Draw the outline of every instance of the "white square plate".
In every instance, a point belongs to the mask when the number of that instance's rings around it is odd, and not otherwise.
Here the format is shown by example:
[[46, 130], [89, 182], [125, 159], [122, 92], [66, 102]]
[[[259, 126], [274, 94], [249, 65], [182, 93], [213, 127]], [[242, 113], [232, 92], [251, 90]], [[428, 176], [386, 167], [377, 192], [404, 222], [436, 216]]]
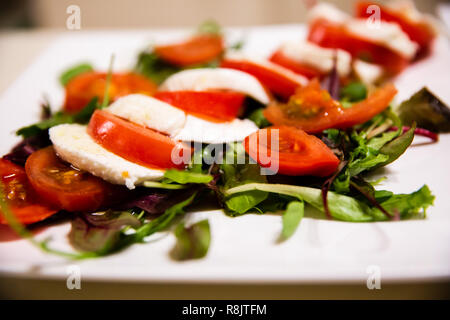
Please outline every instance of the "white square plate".
[[[180, 263], [171, 260], [168, 254], [175, 241], [171, 233], [160, 233], [152, 237], [151, 243], [133, 246], [120, 253], [102, 258], [75, 262], [42, 253], [24, 240], [0, 242], [0, 272], [11, 275], [44, 278], [65, 278], [67, 265], [76, 263], [80, 267], [83, 278], [89, 280], [150, 282], [299, 283], [366, 281], [369, 265], [379, 266], [383, 280], [394, 281], [444, 279], [450, 278], [450, 167], [447, 162], [450, 157], [450, 135], [441, 135], [440, 143], [412, 147], [397, 161], [379, 174], [389, 176], [382, 188], [401, 193], [413, 192], [427, 183], [436, 197], [435, 206], [429, 209], [427, 219], [396, 222], [364, 223], [349, 223], [305, 218], [292, 238], [281, 244], [276, 242], [281, 226], [281, 218], [277, 215], [258, 215], [250, 214], [235, 218], [228, 217], [219, 210], [188, 213], [188, 219], [192, 221], [208, 217], [211, 225], [212, 242], [207, 257], [201, 260]], [[67, 67], [82, 61], [90, 61], [99, 69], [106, 70], [112, 53], [116, 54], [115, 71], [133, 67], [137, 53], [151, 43], [183, 36], [187, 30], [148, 30], [149, 31], [68, 32], [47, 49], [9, 89], [0, 99], [0, 154], [5, 154], [18, 139], [13, 133], [17, 128], [37, 120], [40, 102], [45, 92], [54, 107], [61, 105], [63, 100], [63, 90], [58, 83], [58, 75]], [[396, 80], [399, 90], [398, 101], [408, 97], [426, 84], [445, 101], [450, 102], [449, 82], [450, 58], [447, 40], [438, 39], [433, 56], [412, 66]], [[305, 28], [299, 25], [273, 26], [226, 30], [231, 41], [244, 37], [246, 41], [245, 51], [251, 54], [268, 55], [284, 40], [304, 38]], [[52, 235], [51, 246], [70, 251], [66, 238], [70, 224], [53, 226], [36, 236], [40, 239]]]

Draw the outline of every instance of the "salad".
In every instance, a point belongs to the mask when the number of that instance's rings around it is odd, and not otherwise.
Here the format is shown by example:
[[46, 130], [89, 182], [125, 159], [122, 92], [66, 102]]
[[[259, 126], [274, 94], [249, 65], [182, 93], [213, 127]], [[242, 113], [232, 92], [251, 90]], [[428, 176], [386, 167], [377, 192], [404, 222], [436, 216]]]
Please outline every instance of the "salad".
[[[432, 144], [438, 141], [438, 133], [450, 131], [450, 109], [426, 87], [401, 104], [393, 103], [397, 90], [391, 80], [411, 64], [433, 53], [433, 40], [439, 34], [433, 22], [409, 4], [381, 6], [381, 20], [374, 29], [367, 21], [371, 2], [362, 1], [357, 4], [354, 16], [349, 16], [333, 6], [322, 3], [310, 9], [307, 39], [283, 43], [268, 57], [243, 54], [244, 42], [227, 45], [225, 34], [217, 24], [211, 21], [202, 24], [190, 37], [181, 42], [153, 46], [138, 55], [134, 69], [120, 73], [113, 70], [113, 57], [108, 72], [100, 72], [88, 63], [76, 65], [61, 74], [59, 80], [66, 93], [61, 111], [53, 112], [48, 103], [43, 103], [41, 121], [16, 130], [23, 140], [0, 159], [0, 224], [6, 224], [44, 251], [76, 259], [99, 257], [117, 252], [137, 243], [145, 243], [149, 236], [158, 232], [174, 232], [177, 242], [170, 254], [176, 260], [201, 258], [207, 254], [211, 237], [208, 219], [186, 226], [185, 217], [201, 204], [223, 209], [224, 214], [235, 217], [251, 213], [278, 213], [283, 221], [279, 241], [285, 241], [294, 234], [304, 215], [350, 222], [394, 221], [426, 217], [426, 209], [433, 204], [434, 196], [426, 184], [411, 194], [399, 194], [377, 188], [380, 181], [372, 181], [370, 173], [395, 161], [408, 149], [416, 135], [426, 136]], [[71, 230], [68, 235], [73, 252], [54, 250], [49, 240], [37, 241], [32, 232], [38, 226], [49, 225], [70, 219]]]

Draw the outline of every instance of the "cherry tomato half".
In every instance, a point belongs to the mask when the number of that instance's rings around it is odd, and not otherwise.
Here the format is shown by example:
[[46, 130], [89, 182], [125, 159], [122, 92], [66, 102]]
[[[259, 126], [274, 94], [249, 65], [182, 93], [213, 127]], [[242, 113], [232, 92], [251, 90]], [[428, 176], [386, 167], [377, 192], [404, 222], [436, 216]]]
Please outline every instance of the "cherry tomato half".
[[[88, 72], [79, 75], [69, 81], [65, 88], [66, 92], [64, 110], [68, 112], [76, 112], [84, 108], [91, 99], [95, 97], [99, 98], [100, 103], [102, 102], [105, 91], [106, 80], [107, 74], [98, 72]], [[117, 74], [112, 74], [109, 89], [109, 99], [111, 102], [122, 96], [134, 93], [139, 93], [148, 95], [152, 95], [156, 91], [157, 87], [152, 81], [140, 75], [132, 73], [123, 73], [125, 74], [115, 73]]]
[[57, 156], [52, 146], [39, 150], [31, 154], [26, 163], [25, 168], [28, 178], [35, 191], [45, 200], [58, 208], [73, 212], [76, 211], [94, 211], [110, 203], [118, 196], [122, 189], [121, 187], [112, 185], [86, 172], [81, 171], [60, 160]]
[[224, 49], [223, 40], [221, 36], [215, 35], [198, 35], [184, 42], [170, 45], [156, 46], [155, 51], [162, 59], [170, 63], [181, 67], [208, 62], [214, 59], [222, 53]]
[[[302, 130], [297, 128], [286, 126], [263, 128], [244, 139], [244, 147], [249, 156], [255, 160], [263, 167], [279, 168], [277, 173], [295, 176], [307, 175], [324, 177], [330, 175], [335, 172], [340, 162], [338, 158], [333, 153], [321, 140], [314, 136], [306, 133]], [[269, 164], [267, 160], [262, 158], [267, 155], [271, 162]], [[278, 141], [271, 141], [276, 138], [278, 133]]]
[[[0, 179], [2, 183], [2, 189], [6, 202], [18, 221], [24, 224], [31, 224], [43, 220], [56, 213], [58, 209], [51, 206], [41, 200], [32, 187], [23, 168], [5, 159], [0, 159]], [[0, 224], [7, 224], [6, 219], [0, 210]]]
[[361, 124], [369, 120], [387, 108], [397, 92], [396, 88], [391, 84], [387, 84], [376, 91], [366, 99], [360, 102], [356, 103], [350, 108], [343, 108], [341, 104], [337, 101], [333, 100], [327, 91], [320, 88], [319, 82], [315, 79], [310, 82], [307, 86], [301, 88], [290, 98], [289, 102], [284, 104], [274, 103], [268, 106], [264, 111], [264, 115], [268, 121], [275, 125], [290, 125], [301, 129], [309, 133], [318, 133], [326, 129], [331, 128], [345, 129], [353, 126], [357, 124]]

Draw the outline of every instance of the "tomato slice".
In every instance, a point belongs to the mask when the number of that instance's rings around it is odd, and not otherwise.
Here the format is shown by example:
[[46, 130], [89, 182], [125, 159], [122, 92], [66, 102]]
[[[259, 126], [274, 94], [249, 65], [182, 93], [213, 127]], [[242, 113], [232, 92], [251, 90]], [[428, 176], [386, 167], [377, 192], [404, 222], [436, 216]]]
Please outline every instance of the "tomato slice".
[[387, 108], [397, 92], [396, 88], [391, 84], [387, 84], [375, 92], [365, 100], [354, 104], [351, 108], [343, 108], [339, 102], [332, 99], [327, 91], [320, 88], [320, 84], [317, 80], [313, 80], [305, 87], [299, 89], [296, 94], [292, 96], [288, 103], [284, 104], [270, 104], [264, 111], [264, 115], [270, 123], [277, 125], [288, 125], [297, 127], [309, 133], [318, 133], [329, 128], [335, 128], [344, 129], [366, 122]]
[[347, 51], [351, 54], [353, 58], [357, 58], [381, 65], [385, 68], [387, 72], [394, 75], [400, 72], [407, 67], [409, 61], [405, 58], [393, 51], [387, 48], [357, 36], [348, 32], [344, 25], [328, 21], [324, 19], [318, 19], [310, 25], [308, 40], [323, 47], [332, 48], [339, 48]]
[[250, 74], [257, 78], [267, 89], [284, 99], [289, 98], [301, 84], [298, 82], [275, 70], [269, 69], [269, 68], [254, 62], [243, 60], [231, 60], [224, 59], [221, 64], [221, 67], [225, 68], [229, 68], [239, 70]]
[[52, 146], [33, 152], [25, 164], [26, 173], [31, 184], [36, 192], [47, 202], [58, 208], [72, 212], [77, 211], [95, 211], [104, 206], [112, 202], [119, 194], [123, 189], [119, 186], [114, 186], [86, 172], [81, 171], [60, 160], [57, 156]]
[[[29, 224], [41, 221], [54, 214], [59, 210], [40, 200], [38, 196], [32, 187], [23, 168], [5, 159], [0, 159], [0, 177], [3, 189], [2, 190], [8, 205], [11, 211], [22, 224]], [[0, 224], [6, 224], [7, 222], [0, 209]]]
[[103, 110], [96, 110], [91, 118], [88, 127], [88, 133], [94, 140], [108, 150], [132, 162], [151, 168], [167, 169], [170, 168], [182, 168], [186, 165], [184, 163], [176, 164], [172, 159], [172, 155], [182, 156], [193, 151], [185, 144], [174, 140], [169, 137], [151, 129], [132, 123]]
[[302, 75], [310, 79], [322, 76], [321, 72], [313, 68], [292, 59], [286, 56], [281, 50], [276, 50], [270, 58], [270, 61], [286, 68], [294, 72]]
[[162, 59], [172, 64], [183, 67], [196, 64], [208, 62], [216, 58], [223, 52], [224, 48], [222, 37], [217, 35], [198, 35], [184, 42], [176, 44], [160, 46], [156, 46], [154, 50]]
[[380, 18], [384, 21], [397, 23], [401, 28], [409, 37], [413, 41], [419, 44], [419, 52], [424, 53], [428, 51], [432, 42], [435, 37], [435, 33], [432, 26], [425, 21], [421, 20], [415, 21], [405, 15], [405, 13], [379, 4], [368, 1], [361, 1], [356, 4], [356, 16], [362, 18], [367, 18], [371, 16], [371, 11], [367, 11], [368, 6], [375, 4], [380, 8]]
[[155, 93], [154, 97], [183, 110], [190, 114], [191, 114], [217, 122], [231, 121], [237, 117], [243, 105], [245, 95], [241, 93], [228, 91], [163, 91]]
[[[278, 167], [278, 173], [280, 174], [296, 176], [307, 175], [323, 177], [330, 175], [335, 172], [340, 162], [338, 158], [333, 153], [322, 141], [313, 135], [309, 135], [301, 129], [287, 126], [280, 126], [262, 129], [247, 137], [244, 141], [244, 147], [249, 156], [255, 160], [263, 167]], [[270, 156], [271, 162], [268, 164], [266, 160], [261, 159], [266, 155]], [[278, 131], [278, 141], [271, 141], [277, 137], [273, 135], [275, 129]]]
[[[97, 96], [102, 103], [105, 90], [106, 80], [107, 74], [98, 72], [89, 72], [78, 75], [67, 84], [65, 89], [66, 93], [64, 108], [66, 112], [76, 112], [84, 108], [91, 99]], [[117, 74], [112, 74], [109, 89], [109, 98], [111, 102], [122, 96], [134, 93], [139, 93], [149, 95], [153, 95], [157, 88], [156, 84], [144, 77], [140, 75], [132, 73], [115, 73]]]

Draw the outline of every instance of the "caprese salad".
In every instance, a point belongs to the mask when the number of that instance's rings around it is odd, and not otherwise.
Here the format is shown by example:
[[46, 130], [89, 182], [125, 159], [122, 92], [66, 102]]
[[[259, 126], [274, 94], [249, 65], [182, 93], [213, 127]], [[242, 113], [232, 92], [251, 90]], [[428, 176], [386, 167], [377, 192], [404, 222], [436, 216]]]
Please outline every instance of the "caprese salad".
[[[19, 129], [17, 133], [24, 140], [0, 159], [0, 224], [6, 224], [44, 250], [74, 258], [89, 258], [117, 252], [135, 243], [145, 242], [148, 236], [160, 231], [173, 230], [178, 241], [171, 255], [177, 259], [201, 258], [207, 254], [211, 235], [207, 219], [185, 227], [183, 220], [189, 207], [194, 208], [199, 202], [222, 208], [230, 217], [253, 213], [279, 212], [282, 217], [281, 239], [286, 240], [293, 234], [310, 206], [322, 213], [324, 218], [353, 222], [389, 221], [425, 216], [425, 210], [433, 203], [434, 197], [426, 185], [411, 194], [397, 194], [376, 188], [379, 181], [370, 180], [370, 173], [393, 162], [402, 155], [411, 144], [415, 135], [423, 135], [436, 143], [437, 133], [450, 131], [450, 110], [431, 92], [425, 88], [398, 106], [393, 103], [397, 90], [388, 80], [424, 54], [432, 54], [433, 39], [438, 32], [433, 24], [411, 6], [381, 6], [381, 18], [374, 27], [367, 23], [368, 8], [374, 3], [361, 1], [353, 18], [328, 4], [318, 4], [310, 10], [308, 38], [280, 44], [277, 50], [266, 57], [243, 53], [239, 44], [227, 48], [224, 34], [217, 24], [210, 22], [204, 24], [188, 39], [180, 43], [157, 45], [138, 55], [135, 69], [122, 73], [97, 71], [88, 63], [75, 66], [62, 74], [60, 80], [65, 92], [65, 100], [60, 111], [53, 113], [47, 104], [42, 105], [42, 121]], [[69, 218], [71, 222], [70, 241], [76, 251], [69, 253], [55, 250], [46, 242], [38, 242], [29, 234], [33, 227]]]

